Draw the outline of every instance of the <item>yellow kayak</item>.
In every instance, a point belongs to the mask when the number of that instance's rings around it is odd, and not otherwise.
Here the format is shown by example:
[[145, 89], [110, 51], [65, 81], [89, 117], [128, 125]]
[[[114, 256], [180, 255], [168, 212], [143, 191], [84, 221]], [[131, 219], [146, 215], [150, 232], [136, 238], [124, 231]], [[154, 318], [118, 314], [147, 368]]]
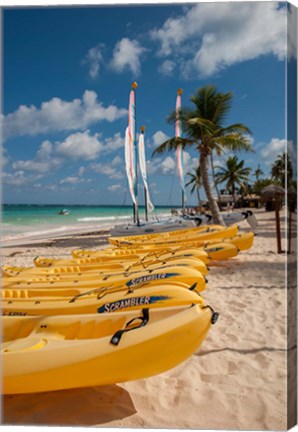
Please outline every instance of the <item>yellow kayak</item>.
[[[228, 243], [234, 245], [240, 251], [248, 250], [252, 247], [254, 239], [254, 232], [249, 232], [247, 233], [241, 233], [236, 236], [224, 239], [220, 243]], [[87, 258], [92, 257], [99, 256], [108, 250], [73, 250], [71, 255], [75, 258]], [[138, 254], [139, 256], [147, 254], [150, 256], [150, 252], [151, 246], [146, 247], [144, 245], [142, 248], [136, 249], [112, 249], [108, 249], [109, 253], [120, 252], [124, 254], [128, 251]], [[189, 254], [193, 254], [193, 250], [200, 250], [207, 255], [208, 251], [217, 249], [215, 245], [219, 243], [218, 239], [215, 239], [204, 242], [203, 249], [189, 249]], [[219, 259], [227, 259], [238, 254], [230, 252], [236, 250], [233, 248], [227, 247], [223, 254], [215, 254], [210, 251], [209, 258], [216, 259], [219, 257]], [[187, 245], [185, 253], [184, 248], [181, 250], [176, 252], [176, 254], [183, 253], [181, 254], [187, 253]], [[155, 256], [158, 256], [159, 252], [154, 246], [155, 252], [154, 251]], [[162, 257], [162, 253], [160, 256]]]
[[[212, 260], [226, 260], [232, 258], [238, 254], [239, 249], [229, 241], [222, 241], [218, 240], [213, 242], [207, 242], [203, 248], [200, 243], [196, 247], [202, 247], [202, 251], [205, 253], [207, 258], [204, 261], [212, 266]], [[163, 246], [153, 245], [144, 246], [142, 248], [144, 251], [149, 252], [153, 250], [158, 254], [159, 246], [162, 251]], [[196, 245], [192, 244], [191, 246], [192, 248]], [[85, 259], [90, 259], [89, 257]]]
[[226, 228], [225, 226], [217, 224], [211, 225], [205, 225], [197, 227], [195, 226], [182, 229], [174, 231], [161, 232], [155, 233], [150, 233], [134, 235], [126, 236], [108, 237], [114, 239], [118, 239], [121, 241], [134, 241], [157, 239], [163, 239], [179, 237], [191, 236], [206, 232], [207, 231], [211, 231], [222, 230]]
[[151, 308], [181, 306], [200, 303], [200, 297], [196, 291], [196, 284], [192, 285], [188, 290], [185, 285], [178, 286], [174, 284], [164, 283], [163, 284], [138, 288], [129, 288], [126, 292], [122, 290], [115, 292], [111, 292], [102, 289], [94, 290], [93, 294], [88, 292], [84, 295], [78, 295], [71, 298], [67, 297], [55, 298], [40, 298], [39, 300], [27, 298], [17, 299], [2, 299], [1, 306], [3, 315], [19, 316], [34, 315], [55, 315], [86, 314], [127, 311], [138, 309], [145, 307]]
[[115, 238], [111, 237], [107, 240], [112, 244], [119, 246], [129, 246], [138, 247], [144, 245], [161, 245], [165, 246], [172, 245], [174, 246], [178, 244], [181, 245], [196, 243], [214, 239], [222, 239], [230, 237], [237, 235], [238, 231], [238, 227], [235, 225], [228, 227], [221, 227], [221, 229], [217, 229], [207, 228], [207, 226], [205, 230], [198, 233], [190, 233], [187, 235], [180, 235], [164, 238], [155, 238], [153, 239], [149, 238], [141, 239], [130, 237], [129, 240], [126, 238]]
[[[142, 264], [136, 263], [125, 268], [121, 271], [117, 270], [104, 271], [100, 269], [96, 268], [92, 270], [85, 270], [84, 267], [71, 267], [72, 271], [63, 270], [64, 268], [55, 267], [53, 268], [29, 267], [15, 267], [5, 266], [2, 268], [2, 272], [6, 277], [8, 279], [14, 277], [31, 278], [37, 276], [52, 277], [58, 274], [62, 278], [96, 279], [100, 276], [109, 274], [118, 275], [122, 275], [128, 272], [150, 271], [157, 269], [174, 265], [179, 266], [190, 267], [195, 269], [206, 275], [208, 271], [206, 264], [199, 259], [194, 257], [186, 258], [176, 258], [172, 257], [164, 261], [157, 260], [148, 262], [142, 260]], [[60, 269], [60, 272], [54, 271]], [[67, 270], [70, 267], [66, 267]]]
[[130, 312], [121, 312], [111, 315], [85, 315], [42, 317], [3, 317], [2, 322], [3, 343], [1, 347], [2, 355], [2, 390], [4, 394], [32, 393], [82, 387], [106, 385], [140, 379], [155, 375], [174, 367], [185, 360], [196, 351], [206, 337], [212, 323], [216, 321], [217, 315], [200, 299], [195, 306], [150, 310], [146, 309]]
[[[82, 288], [74, 286], [69, 288], [43, 288], [33, 287], [13, 289], [14, 288], [2, 288], [1, 293], [1, 299], [17, 300], [21, 299], [48, 300], [52, 300], [64, 298], [70, 300], [74, 298], [91, 296], [97, 295], [98, 297], [113, 293], [130, 292], [132, 289], [120, 283], [119, 285], [107, 286], [89, 289]], [[189, 288], [189, 285], [182, 282], [171, 281], [171, 287]], [[133, 290], [135, 291], [141, 288], [153, 286], [149, 283], [137, 286]], [[199, 292], [199, 289], [196, 284], [196, 291]]]
[[122, 256], [126, 257], [130, 255], [137, 255], [141, 259], [149, 259], [155, 257], [161, 259], [165, 259], [169, 257], [190, 256], [202, 259], [206, 258], [206, 254], [201, 250], [187, 246], [181, 246], [177, 245], [176, 247], [165, 247], [155, 252], [154, 250], [148, 252], [143, 248], [135, 248], [131, 247], [127, 248], [111, 247], [106, 249], [94, 250], [72, 250], [71, 253], [73, 258], [77, 259], [96, 257], [100, 257], [104, 256], [107, 261], [109, 257], [118, 257], [119, 262], [121, 262]]
[[[86, 270], [91, 269], [98, 268], [103, 265], [102, 269], [104, 270], [110, 267], [111, 268], [117, 270], [121, 264], [121, 266], [125, 265], [127, 267], [140, 261], [145, 258], [147, 261], [151, 256], [152, 260], [156, 259], [165, 261], [167, 258], [182, 257], [182, 256], [188, 258], [193, 257], [201, 259], [203, 262], [208, 263], [208, 254], [202, 250], [191, 248], [187, 249], [183, 248], [183, 250], [176, 246], [172, 247], [167, 247], [160, 245], [157, 247], [151, 246], [150, 249], [145, 250], [143, 247], [141, 250], [142, 254], [138, 255], [134, 254], [132, 255], [117, 257], [119, 256], [112, 257], [93, 254], [89, 257], [79, 258], [61, 259], [38, 257], [33, 260], [35, 267], [62, 267], [66, 266], [79, 267], [85, 267]], [[179, 248], [181, 254], [177, 254]], [[108, 261], [109, 257], [113, 260]]]
[[252, 232], [248, 232], [246, 233], [242, 233], [228, 240], [230, 243], [234, 245], [241, 251], [247, 250], [251, 248], [253, 244], [254, 238], [254, 233]]
[[175, 281], [184, 283], [190, 285], [197, 283], [198, 289], [204, 290], [206, 285], [206, 278], [197, 270], [192, 268], [180, 266], [165, 267], [151, 271], [134, 272], [117, 275], [99, 275], [96, 279], [74, 278], [63, 278], [63, 276], [55, 275], [51, 278], [41, 276], [29, 278], [16, 277], [7, 278], [2, 280], [2, 289], [40, 289], [45, 289], [50, 290], [54, 288], [59, 289], [80, 288], [85, 290], [89, 290], [109, 286], [135, 287], [150, 282], [151, 285], [158, 284], [162, 281], [169, 282]]

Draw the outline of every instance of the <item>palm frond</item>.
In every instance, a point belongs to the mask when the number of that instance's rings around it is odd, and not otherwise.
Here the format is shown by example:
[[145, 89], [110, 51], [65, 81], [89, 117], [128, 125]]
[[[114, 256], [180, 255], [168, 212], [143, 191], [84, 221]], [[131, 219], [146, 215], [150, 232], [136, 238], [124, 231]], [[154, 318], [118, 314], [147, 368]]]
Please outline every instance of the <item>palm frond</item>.
[[249, 140], [249, 138], [238, 133], [233, 133], [227, 135], [216, 137], [212, 139], [214, 143], [213, 145], [220, 145], [220, 146], [233, 151], [246, 151], [255, 152], [251, 144], [251, 140]]
[[154, 156], [158, 154], [163, 154], [163, 153], [172, 151], [177, 149], [180, 145], [183, 150], [186, 146], [193, 144], [193, 140], [186, 138], [179, 137], [175, 137], [166, 141], [160, 145], [153, 151], [152, 156]]
[[252, 134], [252, 133], [249, 128], [245, 125], [241, 123], [236, 123], [220, 129], [218, 132], [220, 135], [224, 135], [234, 133], [244, 134], [242, 133]]

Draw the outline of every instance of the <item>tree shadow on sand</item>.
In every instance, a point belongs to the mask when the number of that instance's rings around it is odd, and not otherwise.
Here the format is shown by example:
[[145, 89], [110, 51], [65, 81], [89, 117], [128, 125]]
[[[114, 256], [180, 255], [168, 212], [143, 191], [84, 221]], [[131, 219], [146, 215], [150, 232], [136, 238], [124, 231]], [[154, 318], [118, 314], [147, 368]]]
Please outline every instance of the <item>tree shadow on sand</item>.
[[[13, 395], [4, 395], [2, 402], [2, 424], [6, 425], [63, 426], [93, 426], [125, 418], [137, 413], [129, 393], [119, 385], [110, 385], [108, 386], [73, 389], [41, 393]], [[96, 370], [95, 373], [101, 373]]]

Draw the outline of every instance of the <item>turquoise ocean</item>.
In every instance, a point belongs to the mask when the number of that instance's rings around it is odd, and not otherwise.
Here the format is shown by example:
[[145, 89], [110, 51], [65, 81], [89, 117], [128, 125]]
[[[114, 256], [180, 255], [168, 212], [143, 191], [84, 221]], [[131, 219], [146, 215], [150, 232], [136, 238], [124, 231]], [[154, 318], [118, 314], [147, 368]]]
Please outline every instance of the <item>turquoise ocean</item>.
[[[133, 221], [131, 206], [99, 206], [77, 205], [70, 205], [66, 207], [59, 205], [4, 205], [2, 207], [2, 219], [1, 223], [2, 239], [10, 239], [35, 236], [47, 237], [61, 233], [85, 231], [111, 227], [117, 224], [125, 223]], [[157, 207], [154, 212], [150, 215], [150, 219], [156, 220], [170, 215], [170, 211], [171, 207]], [[70, 212], [66, 215], [59, 215], [59, 211], [66, 209]], [[144, 220], [144, 208], [140, 207], [140, 218]]]

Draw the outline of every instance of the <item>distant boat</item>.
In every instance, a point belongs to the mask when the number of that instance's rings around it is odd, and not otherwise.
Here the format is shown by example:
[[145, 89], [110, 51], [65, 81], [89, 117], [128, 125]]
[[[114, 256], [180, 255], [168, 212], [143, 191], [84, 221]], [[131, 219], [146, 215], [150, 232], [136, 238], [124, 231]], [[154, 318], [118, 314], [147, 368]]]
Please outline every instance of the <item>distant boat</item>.
[[60, 215], [68, 215], [70, 213], [68, 209], [64, 209], [62, 210], [61, 210], [57, 213]]

